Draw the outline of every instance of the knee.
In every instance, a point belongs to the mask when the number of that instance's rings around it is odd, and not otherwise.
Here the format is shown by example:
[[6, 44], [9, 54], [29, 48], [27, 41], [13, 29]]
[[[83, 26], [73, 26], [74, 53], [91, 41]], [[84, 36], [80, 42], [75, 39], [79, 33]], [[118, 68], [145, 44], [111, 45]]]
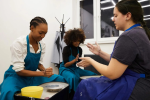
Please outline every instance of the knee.
[[10, 89], [3, 89], [1, 90], [0, 99], [3, 100], [10, 100], [8, 99], [12, 98], [12, 100], [14, 100], [14, 94], [18, 91], [12, 88]]
[[58, 75], [57, 79], [62, 82], [66, 82], [65, 78], [63, 76], [59, 75]]

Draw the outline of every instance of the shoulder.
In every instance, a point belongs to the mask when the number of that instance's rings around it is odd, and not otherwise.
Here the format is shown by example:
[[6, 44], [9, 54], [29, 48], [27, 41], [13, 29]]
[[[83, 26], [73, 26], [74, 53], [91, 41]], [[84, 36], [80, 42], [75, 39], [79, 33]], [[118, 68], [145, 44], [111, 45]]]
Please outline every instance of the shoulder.
[[149, 43], [149, 40], [147, 35], [146, 34], [145, 30], [142, 28], [136, 27], [132, 29], [121, 34], [119, 38], [123, 38], [121, 39], [125, 38], [123, 39], [129, 39], [133, 41], [133, 42], [137, 44], [141, 44], [143, 42]]
[[17, 47], [21, 47], [26, 46], [27, 42], [26, 41], [26, 36], [22, 36], [18, 38], [12, 43], [12, 46]]
[[65, 46], [63, 50], [64, 50], [67, 51], [65, 50], [70, 51], [70, 46]]
[[65, 46], [63, 49], [63, 53], [66, 54], [66, 53], [69, 54], [71, 52], [70, 47], [71, 46]]
[[140, 28], [136, 27], [132, 29], [121, 34], [123, 35], [120, 36], [128, 36], [130, 38], [139, 38], [147, 36], [146, 35], [145, 30], [142, 28]]
[[78, 47], [79, 51], [82, 51], [82, 48], [80, 47]]
[[64, 49], [70, 49], [70, 46], [65, 46]]

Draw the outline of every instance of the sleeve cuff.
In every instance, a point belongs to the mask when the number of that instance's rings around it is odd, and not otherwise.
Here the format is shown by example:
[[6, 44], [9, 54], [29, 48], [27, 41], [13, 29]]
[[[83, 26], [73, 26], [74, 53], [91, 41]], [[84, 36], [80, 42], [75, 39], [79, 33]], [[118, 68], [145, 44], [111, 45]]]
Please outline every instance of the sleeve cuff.
[[12, 68], [15, 72], [20, 72], [18, 71], [24, 70], [24, 67], [18, 67], [16, 66]]

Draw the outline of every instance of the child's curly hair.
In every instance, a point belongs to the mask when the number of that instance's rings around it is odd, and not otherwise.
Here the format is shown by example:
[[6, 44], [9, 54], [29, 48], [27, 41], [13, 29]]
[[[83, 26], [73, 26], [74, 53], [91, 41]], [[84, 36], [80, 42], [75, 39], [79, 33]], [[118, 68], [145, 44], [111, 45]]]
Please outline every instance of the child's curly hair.
[[83, 30], [80, 28], [73, 28], [75, 29], [71, 29], [66, 32], [65, 31], [64, 41], [67, 45], [71, 45], [73, 42], [80, 41], [80, 43], [84, 43], [86, 37]]

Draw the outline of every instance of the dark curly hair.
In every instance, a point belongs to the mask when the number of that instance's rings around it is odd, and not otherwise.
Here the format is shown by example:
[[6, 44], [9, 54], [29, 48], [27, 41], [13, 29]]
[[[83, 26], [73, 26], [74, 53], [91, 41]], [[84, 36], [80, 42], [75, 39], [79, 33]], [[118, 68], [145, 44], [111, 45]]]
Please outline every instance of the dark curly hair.
[[37, 26], [41, 23], [47, 24], [46, 20], [42, 17], [36, 16], [38, 17], [33, 18], [30, 22], [30, 29], [32, 25], [33, 26], [36, 27]]
[[86, 37], [83, 30], [80, 28], [73, 28], [75, 29], [71, 29], [66, 32], [65, 31], [64, 41], [67, 45], [71, 45], [73, 42], [80, 41], [80, 43], [84, 43]]

